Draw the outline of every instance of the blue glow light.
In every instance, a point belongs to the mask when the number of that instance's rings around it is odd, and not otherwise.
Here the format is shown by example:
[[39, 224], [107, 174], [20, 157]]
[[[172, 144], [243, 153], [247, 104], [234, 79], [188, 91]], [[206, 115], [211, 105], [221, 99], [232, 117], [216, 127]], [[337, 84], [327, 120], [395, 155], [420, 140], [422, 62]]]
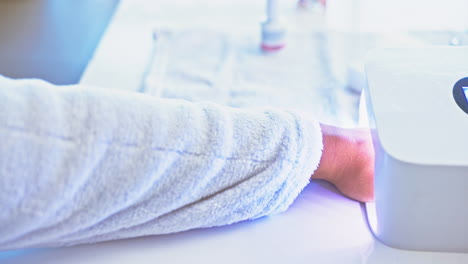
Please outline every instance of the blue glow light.
[[30, 254], [30, 253], [39, 251], [39, 249], [19, 249], [21, 250], [4, 251], [0, 252], [0, 262], [2, 262], [8, 259], [11, 259], [25, 256], [26, 255]]

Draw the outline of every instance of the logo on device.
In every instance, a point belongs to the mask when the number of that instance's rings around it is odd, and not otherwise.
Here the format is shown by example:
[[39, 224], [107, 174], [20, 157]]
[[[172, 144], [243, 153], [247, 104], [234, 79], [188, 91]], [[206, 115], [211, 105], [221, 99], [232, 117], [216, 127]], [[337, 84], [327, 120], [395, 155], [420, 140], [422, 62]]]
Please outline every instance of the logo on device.
[[465, 95], [465, 99], [466, 99], [468, 103], [468, 86], [466, 87], [462, 87], [463, 90]]
[[453, 89], [453, 96], [457, 104], [464, 112], [468, 114], [468, 77], [465, 77], [456, 82]]

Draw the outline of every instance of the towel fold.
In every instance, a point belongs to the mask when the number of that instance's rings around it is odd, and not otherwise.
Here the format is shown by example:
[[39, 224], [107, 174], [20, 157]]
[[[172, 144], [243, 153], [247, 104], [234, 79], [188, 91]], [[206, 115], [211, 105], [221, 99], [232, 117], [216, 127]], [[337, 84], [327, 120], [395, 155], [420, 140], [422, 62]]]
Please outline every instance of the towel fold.
[[198, 228], [220, 226], [284, 211], [308, 182], [320, 159], [322, 146], [322, 138], [319, 124], [300, 114], [278, 110], [242, 110], [210, 103], [197, 103], [171, 99], [163, 99], [141, 94], [78, 86], [57, 87], [39, 80], [12, 80], [0, 76], [0, 206], [0, 250], [33, 247], [73, 245], [155, 234], [163, 234]]
[[341, 126], [355, 126], [355, 117], [350, 109], [354, 109], [356, 102], [356, 94], [350, 93], [336, 77], [331, 69], [336, 66], [329, 59], [336, 51], [330, 49], [326, 33], [289, 32], [287, 48], [278, 53], [266, 55], [258, 47], [258, 31], [235, 34], [206, 29], [168, 29], [156, 31], [154, 56], [143, 81], [145, 93], [168, 98], [186, 99], [192, 101], [209, 101], [234, 107], [269, 107], [286, 108], [308, 113], [316, 119], [324, 122]]

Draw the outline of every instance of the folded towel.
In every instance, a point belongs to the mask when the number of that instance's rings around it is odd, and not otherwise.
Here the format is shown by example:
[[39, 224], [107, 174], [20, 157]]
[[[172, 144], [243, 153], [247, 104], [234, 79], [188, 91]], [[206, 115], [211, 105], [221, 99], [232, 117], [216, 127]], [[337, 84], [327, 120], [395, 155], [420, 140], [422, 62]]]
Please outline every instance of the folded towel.
[[39, 80], [12, 80], [0, 76], [0, 209], [0, 250], [17, 248], [71, 245], [147, 235], [171, 233], [191, 229], [224, 225], [284, 211], [308, 182], [320, 159], [322, 145], [320, 128], [318, 124], [299, 114], [281, 110], [242, 110], [210, 103], [193, 103], [181, 100], [157, 98], [149, 95], [78, 86], [58, 87]]
[[356, 95], [344, 89], [344, 84], [338, 81], [331, 68], [335, 67], [329, 58], [336, 50], [330, 50], [326, 33], [311, 33], [289, 32], [287, 48], [278, 53], [266, 55], [258, 48], [258, 32], [247, 32], [240, 34], [229, 34], [218, 31], [205, 29], [169, 29], [155, 31], [154, 56], [143, 81], [145, 93], [168, 98], [175, 98], [193, 101], [209, 101], [234, 107], [274, 107], [292, 109], [305, 112], [324, 122], [344, 126], [355, 126], [355, 117], [350, 109], [355, 109]]

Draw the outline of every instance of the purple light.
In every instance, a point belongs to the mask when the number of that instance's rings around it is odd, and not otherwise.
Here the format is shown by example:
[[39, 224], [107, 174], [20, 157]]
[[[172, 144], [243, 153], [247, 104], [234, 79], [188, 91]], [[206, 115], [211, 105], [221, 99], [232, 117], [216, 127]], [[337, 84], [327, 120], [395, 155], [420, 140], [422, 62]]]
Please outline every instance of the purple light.
[[375, 203], [366, 203], [366, 209], [368, 222], [371, 229], [374, 234], [378, 234], [378, 223], [376, 213], [376, 208]]

